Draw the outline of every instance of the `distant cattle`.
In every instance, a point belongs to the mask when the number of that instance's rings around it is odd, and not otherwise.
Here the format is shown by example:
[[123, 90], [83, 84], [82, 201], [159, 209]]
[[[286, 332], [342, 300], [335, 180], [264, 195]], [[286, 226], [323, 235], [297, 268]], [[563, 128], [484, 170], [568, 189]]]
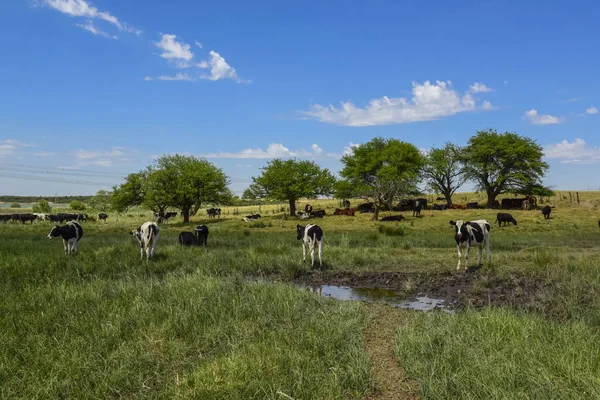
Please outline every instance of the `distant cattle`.
[[219, 208], [211, 208], [206, 211], [209, 218], [210, 219], [216, 218], [220, 219], [221, 211], [221, 209]]
[[497, 213], [497, 218], [495, 222], [499, 222], [498, 223], [499, 226], [503, 226], [502, 223], [504, 223], [504, 227], [507, 224], [514, 223], [512, 224], [517, 225], [517, 222], [510, 213]]
[[414, 202], [413, 209], [413, 217], [420, 217], [421, 210], [422, 208], [422, 204], [418, 200]]
[[551, 211], [552, 211], [550, 206], [548, 205], [547, 205], [541, 209], [541, 211], [545, 219], [550, 219], [550, 217]]
[[323, 235], [323, 231], [318, 225], [310, 224], [305, 226], [297, 225], [297, 239], [302, 240], [303, 256], [303, 262], [307, 261], [306, 260], [306, 249], [307, 245], [311, 256], [311, 267], [315, 268], [314, 267], [314, 260], [315, 246], [318, 246], [319, 263], [322, 268], [322, 255]]
[[157, 223], [168, 222], [169, 219], [177, 216], [177, 212], [155, 212], [154, 215], [155, 218]]
[[438, 197], [437, 196], [436, 201], [446, 201], [446, 198], [444, 197]]
[[12, 214], [11, 216], [11, 220], [15, 222], [20, 222], [23, 224], [27, 222], [33, 223], [37, 218], [37, 216], [31, 213], [27, 213], [23, 214]]
[[393, 207], [392, 210], [397, 211], [407, 211], [414, 210], [415, 208], [415, 204], [418, 203], [421, 205], [421, 208], [427, 209], [427, 199], [423, 198], [419, 198], [417, 199], [404, 199], [399, 202], [397, 206]]
[[0, 214], [0, 222], [6, 223], [7, 222], [11, 220], [12, 218], [10, 214]]
[[326, 215], [326, 211], [324, 210], [315, 210], [310, 212], [310, 217], [317, 218], [322, 218]]
[[344, 200], [343, 204], [345, 208], [350, 208], [351, 203], [350, 202], [349, 200]]
[[[359, 213], [373, 213], [375, 209], [374, 204], [375, 203], [362, 203], [357, 206], [356, 209]], [[333, 214], [336, 215], [338, 214]]]
[[108, 217], [108, 214], [104, 213], [98, 213], [97, 215], [97, 219], [100, 221], [101, 220], [105, 222], [105, 224]]
[[460, 270], [461, 258], [461, 247], [465, 248], [465, 270], [468, 270], [468, 258], [470, 247], [474, 246], [478, 246], [478, 266], [481, 266], [481, 257], [483, 249], [485, 243], [488, 260], [490, 259], [490, 225], [487, 220], [465, 221], [460, 220], [458, 221], [450, 221], [450, 224], [455, 227], [455, 240], [457, 244], [458, 258], [457, 270]]
[[78, 249], [78, 242], [83, 235], [83, 230], [81, 226], [78, 222], [74, 221], [69, 221], [66, 225], [62, 226], [54, 226], [46, 238], [50, 239], [61, 236], [63, 240], [64, 250], [65, 254], [68, 255], [77, 253]]
[[448, 207], [447, 204], [433, 204], [432, 207], [433, 210], [447, 210]]
[[503, 209], [522, 209], [523, 207], [523, 202], [528, 200], [526, 199], [528, 198], [503, 198], [501, 204]]
[[454, 203], [447, 207], [451, 209], [456, 209], [463, 210], [467, 209], [466, 205]]
[[261, 216], [260, 214], [250, 214], [246, 216], [243, 219], [245, 222], [254, 221], [262, 217]]
[[344, 209], [342, 209], [336, 208], [333, 214], [334, 215], [339, 215], [354, 216], [356, 211], [354, 208]]
[[198, 246], [198, 242], [196, 236], [191, 232], [180, 232], [178, 239], [181, 246]]
[[130, 232], [138, 241], [140, 245], [141, 251], [141, 258], [143, 258], [145, 252], [147, 260], [148, 259], [152, 258], [154, 254], [157, 241], [159, 237], [159, 227], [156, 223], [151, 221], [147, 221], [139, 227], [135, 229]]
[[207, 248], [207, 241], [209, 233], [209, 230], [207, 226], [202, 224], [202, 225], [197, 226], [194, 231], [194, 233], [198, 242], [198, 245], [203, 245]]
[[467, 209], [477, 209], [479, 207], [479, 203], [477, 202], [469, 202], [471, 203], [467, 203], [466, 206]]
[[380, 221], [385, 222], [396, 221], [400, 221], [404, 220], [404, 219], [403, 215], [396, 215], [392, 216], [387, 216], [380, 219]]

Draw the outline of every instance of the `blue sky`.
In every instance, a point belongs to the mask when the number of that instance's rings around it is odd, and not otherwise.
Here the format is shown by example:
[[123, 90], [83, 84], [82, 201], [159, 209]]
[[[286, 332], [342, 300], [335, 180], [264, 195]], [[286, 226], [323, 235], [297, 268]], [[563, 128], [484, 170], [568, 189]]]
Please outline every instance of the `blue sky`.
[[310, 158], [337, 173], [341, 167], [339, 158], [353, 144], [361, 144], [377, 136], [399, 138], [426, 149], [451, 141], [462, 145], [478, 130], [489, 128], [527, 135], [544, 147], [550, 169], [544, 182], [559, 189], [599, 189], [600, 162], [600, 50], [600, 4], [592, 1], [404, 1], [308, 1], [292, 3], [276, 1], [231, 1], [227, 2], [83, 0], [6, 0], [0, 3], [0, 52], [0, 193], [25, 195], [88, 194], [121, 182], [121, 176], [145, 167], [158, 155], [175, 152], [207, 157], [230, 176], [233, 190], [239, 195], [272, 157]]

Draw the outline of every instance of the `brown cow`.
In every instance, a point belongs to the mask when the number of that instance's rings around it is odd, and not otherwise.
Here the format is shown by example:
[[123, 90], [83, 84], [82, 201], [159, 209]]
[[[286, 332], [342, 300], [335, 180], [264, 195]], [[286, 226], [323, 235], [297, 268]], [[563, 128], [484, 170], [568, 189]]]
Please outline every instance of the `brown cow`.
[[466, 205], [453, 203], [453, 204], [448, 207], [451, 209], [467, 210], [467, 206]]
[[333, 214], [334, 215], [341, 215], [354, 216], [356, 211], [354, 208], [342, 209], [336, 208]]

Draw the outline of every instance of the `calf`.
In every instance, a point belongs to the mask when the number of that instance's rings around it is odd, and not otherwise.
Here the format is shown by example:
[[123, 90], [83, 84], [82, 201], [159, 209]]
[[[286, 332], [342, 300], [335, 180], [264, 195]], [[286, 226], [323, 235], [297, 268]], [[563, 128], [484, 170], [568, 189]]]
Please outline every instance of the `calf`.
[[507, 213], [497, 213], [497, 218], [495, 222], [499, 222], [498, 223], [499, 226], [503, 226], [500, 224], [504, 223], [504, 227], [508, 223], [510, 225], [511, 221], [514, 225], [517, 225], [517, 221], [513, 218], [511, 214]]
[[413, 217], [419, 217], [422, 207], [421, 203], [417, 200], [418, 201], [415, 201], [413, 209]]
[[551, 211], [551, 207], [548, 205], [547, 205], [541, 209], [541, 211], [545, 219], [549, 219], [550, 217]]
[[207, 241], [209, 233], [208, 227], [205, 225], [200, 225], [196, 227], [194, 232], [198, 243], [198, 245], [203, 245], [207, 248]]
[[455, 227], [455, 240], [457, 244], [458, 260], [457, 270], [460, 270], [461, 258], [461, 247], [465, 247], [465, 272], [468, 267], [468, 256], [470, 247], [474, 245], [478, 247], [478, 266], [481, 266], [481, 257], [484, 243], [486, 247], [488, 262], [490, 258], [490, 225], [487, 220], [465, 221], [460, 220], [458, 221], [450, 221], [450, 224]]
[[157, 241], [159, 237], [159, 227], [156, 222], [147, 221], [139, 227], [131, 231], [130, 234], [134, 236], [138, 241], [140, 245], [141, 249], [141, 258], [143, 258], [145, 251], [147, 259], [151, 258], [154, 254]]
[[66, 255], [75, 254], [78, 250], [78, 242], [83, 235], [83, 230], [80, 224], [74, 221], [69, 221], [66, 225], [62, 226], [54, 226], [51, 230], [47, 237], [49, 239], [60, 236], [63, 240], [64, 250]]
[[334, 215], [341, 215], [354, 216], [356, 210], [353, 208], [346, 209], [342, 209], [336, 208], [333, 214]]
[[108, 214], [104, 213], [98, 213], [97, 215], [97, 219], [100, 221], [101, 220], [105, 222], [105, 224], [108, 217]]
[[181, 232], [179, 235], [179, 241], [180, 245], [185, 246], [198, 246], [198, 241], [194, 233], [190, 232]]
[[244, 222], [254, 221], [262, 217], [261, 216], [260, 214], [251, 214], [249, 215], [248, 215], [243, 218]]
[[380, 221], [386, 222], [391, 221], [401, 221], [404, 219], [403, 215], [396, 215], [394, 216], [387, 216], [380, 219]]
[[307, 261], [306, 260], [306, 246], [308, 246], [311, 256], [311, 267], [314, 268], [314, 261], [315, 245], [319, 246], [318, 247], [319, 263], [322, 268], [322, 253], [323, 235], [323, 231], [318, 225], [310, 224], [305, 226], [297, 225], [297, 239], [302, 240], [303, 256], [303, 262]]

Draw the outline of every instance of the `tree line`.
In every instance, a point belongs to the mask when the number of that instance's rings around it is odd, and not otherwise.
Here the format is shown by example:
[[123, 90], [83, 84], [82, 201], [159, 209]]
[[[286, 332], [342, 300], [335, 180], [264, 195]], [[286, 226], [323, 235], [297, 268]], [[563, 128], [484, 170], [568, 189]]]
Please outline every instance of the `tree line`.
[[[497, 196], [504, 193], [517, 193], [548, 197], [550, 190], [541, 183], [549, 165], [543, 161], [543, 148], [532, 139], [510, 132], [499, 133], [492, 129], [477, 131], [463, 148], [450, 142], [422, 153], [413, 144], [396, 139], [377, 137], [354, 148], [351, 154], [344, 155], [341, 160], [343, 166], [338, 179], [328, 170], [309, 160], [273, 159], [264, 166], [258, 176], [252, 178], [252, 183], [244, 192], [241, 198], [249, 201], [264, 200], [288, 201], [291, 216], [296, 214], [295, 204], [299, 199], [333, 195], [338, 199], [361, 198], [374, 204], [376, 218], [380, 209], [406, 197], [420, 194], [419, 186], [425, 184], [430, 191], [443, 196], [448, 204], [452, 204], [452, 195], [467, 182], [474, 182], [477, 190], [487, 194], [487, 207], [493, 207]], [[204, 205], [232, 204], [236, 199], [228, 187], [230, 180], [222, 170], [204, 159], [180, 155], [164, 155], [144, 170], [128, 175], [123, 183], [114, 187], [110, 196], [110, 208], [122, 212], [133, 206], [142, 206], [157, 212], [165, 211], [169, 207], [180, 209], [185, 223]]]

